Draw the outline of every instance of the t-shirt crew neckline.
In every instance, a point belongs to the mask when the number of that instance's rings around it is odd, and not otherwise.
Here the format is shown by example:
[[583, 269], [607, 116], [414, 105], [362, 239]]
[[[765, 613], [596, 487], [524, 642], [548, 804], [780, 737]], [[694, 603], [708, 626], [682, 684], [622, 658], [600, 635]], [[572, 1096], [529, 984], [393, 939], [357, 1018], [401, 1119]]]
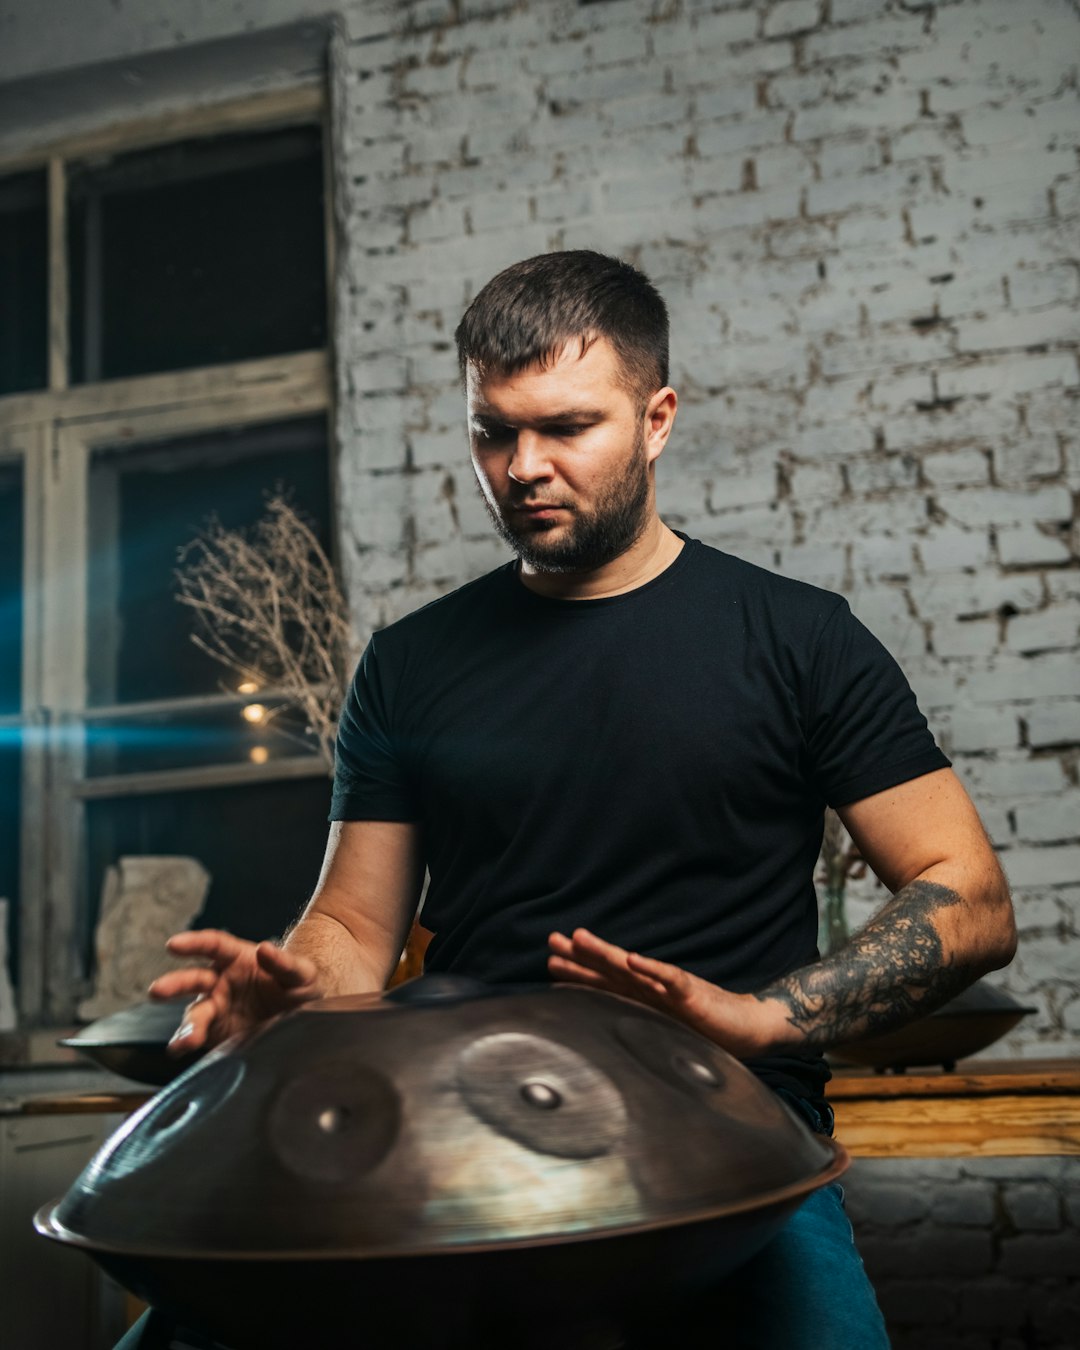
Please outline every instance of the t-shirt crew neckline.
[[683, 547], [670, 564], [650, 580], [635, 588], [615, 595], [577, 599], [546, 596], [531, 589], [520, 578], [518, 560], [507, 564], [507, 574], [516, 596], [524, 599], [525, 603], [532, 603], [549, 608], [556, 608], [565, 612], [588, 612], [625, 603], [631, 603], [650, 592], [676, 579], [677, 574], [683, 570], [691, 553], [700, 542], [674, 529], [677, 537], [683, 541]]

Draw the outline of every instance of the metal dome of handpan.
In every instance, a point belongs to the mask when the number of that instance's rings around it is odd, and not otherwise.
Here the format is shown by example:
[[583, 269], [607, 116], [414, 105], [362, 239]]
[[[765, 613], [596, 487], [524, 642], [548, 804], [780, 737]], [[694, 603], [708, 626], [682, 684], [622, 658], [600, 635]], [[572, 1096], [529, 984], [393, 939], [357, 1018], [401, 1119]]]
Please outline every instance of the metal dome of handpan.
[[[808, 1193], [838, 1176], [848, 1163], [841, 1145], [812, 1133], [737, 1060], [673, 1019], [622, 998], [570, 985], [515, 989], [429, 976], [389, 993], [311, 1003], [215, 1050], [151, 1100], [109, 1140], [62, 1199], [35, 1220], [44, 1235], [83, 1248], [126, 1286], [237, 1347], [408, 1345], [443, 1347], [530, 1342], [539, 1289], [559, 1290], [561, 1327], [635, 1307], [728, 1272], [762, 1246]], [[287, 1281], [290, 1295], [265, 1307], [267, 1281]], [[406, 1303], [417, 1340], [401, 1340], [401, 1303]]]

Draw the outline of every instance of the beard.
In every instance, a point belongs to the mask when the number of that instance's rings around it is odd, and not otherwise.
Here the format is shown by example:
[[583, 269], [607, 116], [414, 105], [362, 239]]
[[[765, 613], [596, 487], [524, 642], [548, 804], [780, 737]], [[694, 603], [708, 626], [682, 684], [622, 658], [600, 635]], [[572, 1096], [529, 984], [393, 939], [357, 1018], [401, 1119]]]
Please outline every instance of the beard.
[[[624, 474], [606, 487], [591, 510], [585, 511], [567, 504], [570, 515], [569, 523], [552, 538], [556, 531], [538, 528], [512, 513], [513, 501], [507, 503], [506, 513], [480, 492], [495, 530], [525, 564], [535, 571], [549, 573], [571, 573], [592, 571], [609, 563], [629, 549], [643, 533], [650, 517], [650, 485], [643, 430], [639, 429], [630, 461]], [[520, 495], [523, 501], [530, 498], [529, 489], [524, 489]]]

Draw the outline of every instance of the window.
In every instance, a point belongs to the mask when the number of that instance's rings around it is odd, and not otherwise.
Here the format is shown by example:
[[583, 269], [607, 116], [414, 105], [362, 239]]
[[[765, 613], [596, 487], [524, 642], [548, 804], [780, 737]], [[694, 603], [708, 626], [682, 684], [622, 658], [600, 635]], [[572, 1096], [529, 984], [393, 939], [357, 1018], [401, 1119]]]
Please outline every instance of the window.
[[[314, 525], [321, 544], [329, 547], [329, 468], [324, 418], [308, 418], [214, 430], [147, 445], [104, 446], [89, 455], [90, 560], [86, 612], [95, 640], [88, 652], [84, 780], [88, 930], [92, 930], [106, 866], [128, 853], [181, 853], [197, 857], [213, 876], [203, 922], [220, 924], [244, 936], [269, 937], [292, 921], [316, 874], [325, 837], [328, 783], [325, 776], [262, 783], [250, 776], [317, 755], [318, 747], [294, 718], [266, 716], [276, 703], [272, 691], [239, 692], [237, 678], [191, 643], [191, 614], [173, 599], [173, 575], [182, 551], [212, 513], [229, 528], [248, 528], [261, 515], [268, 493], [281, 489]], [[202, 768], [210, 774], [198, 790], [175, 790], [184, 773]], [[244, 774], [242, 786], [213, 785], [232, 768]]]
[[75, 383], [196, 367], [324, 347], [327, 335], [321, 139], [317, 127], [196, 140], [70, 165], [68, 171], [71, 381]]
[[217, 430], [143, 447], [105, 447], [92, 454], [89, 478], [91, 538], [87, 617], [96, 636], [88, 667], [89, 704], [125, 703], [217, 693], [226, 672], [192, 643], [190, 613], [170, 598], [179, 555], [212, 515], [228, 528], [251, 528], [264, 509], [267, 495], [279, 486], [314, 525], [323, 547], [329, 549], [329, 469], [325, 423], [321, 418]]
[[[126, 853], [186, 853], [198, 857], [214, 878], [202, 920], [257, 938], [281, 931], [311, 891], [324, 843], [330, 783], [315, 740], [286, 715], [272, 716], [282, 704], [274, 690], [240, 691], [235, 677], [192, 645], [190, 612], [175, 601], [174, 572], [180, 551], [214, 514], [227, 526], [247, 527], [259, 516], [271, 491], [284, 490], [328, 548], [332, 543], [326, 231], [321, 92], [305, 88], [222, 110], [223, 134], [198, 113], [199, 135], [177, 135], [176, 122], [130, 127], [52, 151], [47, 163], [0, 174], [0, 284], [15, 300], [0, 311], [0, 893], [17, 901], [13, 924], [19, 1003], [24, 1021], [65, 1022], [89, 986], [93, 931], [105, 868]], [[87, 979], [72, 984], [72, 959]]]
[[21, 391], [44, 389], [47, 385], [47, 323], [48, 307], [46, 177], [42, 169], [0, 178], [0, 293], [3, 319], [0, 323], [0, 395]]
[[281, 779], [189, 791], [140, 792], [107, 800], [91, 799], [87, 804], [89, 927], [96, 919], [105, 868], [118, 857], [135, 854], [182, 854], [198, 857], [213, 879], [200, 924], [223, 927], [253, 939], [274, 937], [296, 918], [299, 904], [311, 889], [319, 868], [327, 830], [328, 784], [324, 777], [297, 780]]

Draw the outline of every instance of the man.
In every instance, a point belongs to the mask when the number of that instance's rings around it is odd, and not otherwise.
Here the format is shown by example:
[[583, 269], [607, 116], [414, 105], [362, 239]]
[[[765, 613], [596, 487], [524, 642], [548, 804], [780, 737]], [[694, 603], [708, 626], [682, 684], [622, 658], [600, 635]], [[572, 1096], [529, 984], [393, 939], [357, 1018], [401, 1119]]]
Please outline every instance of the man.
[[[191, 1050], [317, 996], [382, 988], [396, 963], [427, 870], [426, 925], [434, 930], [426, 967], [511, 982], [553, 977], [617, 991], [671, 1012], [740, 1057], [818, 1130], [830, 1128], [821, 1048], [923, 1015], [1014, 954], [1015, 930], [1006, 885], [972, 805], [933, 740], [899, 669], [836, 596], [744, 564], [669, 529], [655, 511], [655, 468], [673, 427], [678, 397], [668, 384], [666, 307], [648, 280], [623, 262], [575, 251], [532, 258], [501, 273], [475, 298], [457, 332], [474, 470], [493, 523], [518, 559], [374, 635], [363, 657], [342, 715], [329, 847], [314, 897], [281, 947], [208, 931], [177, 935], [170, 949], [213, 964], [161, 977], [155, 995], [196, 994], [176, 1041]], [[739, 1273], [737, 1297], [724, 1305], [744, 1345], [880, 1346], [887, 1342], [834, 1187], [808, 1200], [777, 1239]], [[813, 875], [826, 803], [833, 805], [893, 899], [843, 951], [818, 960]]]

